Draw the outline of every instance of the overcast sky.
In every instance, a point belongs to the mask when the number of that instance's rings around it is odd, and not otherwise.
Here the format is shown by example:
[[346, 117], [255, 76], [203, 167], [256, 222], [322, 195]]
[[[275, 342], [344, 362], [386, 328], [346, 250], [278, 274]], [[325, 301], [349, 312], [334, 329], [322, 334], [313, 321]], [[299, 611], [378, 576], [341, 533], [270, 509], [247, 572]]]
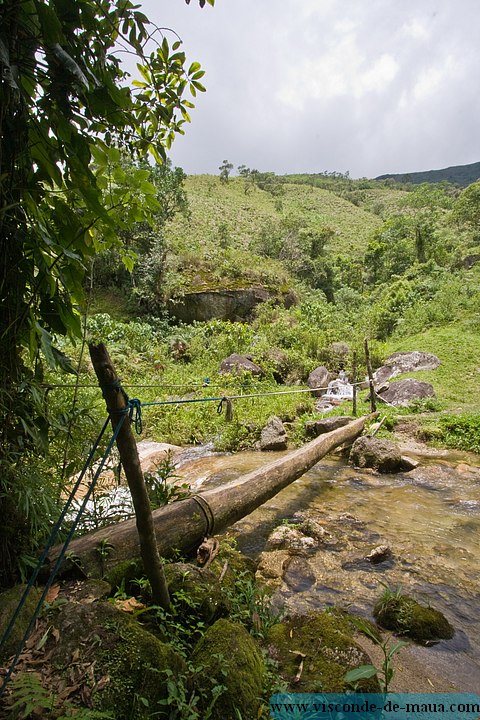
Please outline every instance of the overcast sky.
[[480, 161], [480, 0], [217, 0], [214, 8], [207, 5], [201, 10], [195, 0], [188, 7], [183, 0], [138, 0], [146, 15], [160, 26], [174, 29], [181, 36], [188, 59], [199, 61], [206, 72], [204, 82], [208, 92], [199, 95], [184, 137], [178, 137], [171, 152], [172, 160], [189, 174], [218, 173], [218, 167], [225, 158], [235, 164], [277, 173], [347, 171], [354, 177], [432, 169]]

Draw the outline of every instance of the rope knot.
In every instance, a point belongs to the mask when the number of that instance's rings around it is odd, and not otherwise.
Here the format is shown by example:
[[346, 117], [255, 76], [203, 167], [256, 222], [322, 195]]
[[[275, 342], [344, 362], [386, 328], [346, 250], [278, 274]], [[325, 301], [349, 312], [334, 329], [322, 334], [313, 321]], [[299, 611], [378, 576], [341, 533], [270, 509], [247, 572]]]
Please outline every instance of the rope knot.
[[143, 429], [142, 407], [141, 402], [138, 398], [128, 399], [128, 410], [129, 418], [135, 428], [136, 434], [142, 434]]
[[221, 415], [223, 411], [223, 407], [224, 403], [226, 407], [225, 416], [225, 420], [230, 423], [233, 419], [233, 404], [231, 399], [225, 396], [220, 400], [217, 409], [217, 413]]

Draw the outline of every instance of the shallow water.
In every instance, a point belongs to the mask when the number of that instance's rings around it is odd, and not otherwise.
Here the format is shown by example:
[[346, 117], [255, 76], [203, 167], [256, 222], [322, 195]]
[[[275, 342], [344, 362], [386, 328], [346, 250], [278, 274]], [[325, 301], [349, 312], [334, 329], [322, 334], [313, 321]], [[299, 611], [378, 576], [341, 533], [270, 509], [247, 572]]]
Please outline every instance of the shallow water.
[[[232, 528], [240, 549], [255, 557], [264, 551], [271, 530], [286, 520], [294, 524], [305, 516], [324, 526], [332, 540], [291, 560], [273, 599], [276, 604], [286, 606], [288, 611], [301, 613], [333, 604], [351, 608], [368, 617], [375, 601], [383, 591], [382, 583], [412, 593], [420, 602], [429, 603], [444, 612], [457, 631], [452, 641], [439, 643], [431, 653], [451, 653], [453, 662], [456, 653], [467, 654], [480, 682], [480, 471], [477, 458], [456, 453], [453, 457], [417, 457], [422, 463], [417, 469], [407, 473], [381, 475], [352, 468], [339, 458], [324, 459], [302, 477]], [[232, 456], [215, 454], [189, 462], [178, 471], [197, 491], [221, 485], [281, 455], [251, 452]], [[365, 555], [378, 545], [388, 545], [394, 556], [376, 566], [365, 560]]]

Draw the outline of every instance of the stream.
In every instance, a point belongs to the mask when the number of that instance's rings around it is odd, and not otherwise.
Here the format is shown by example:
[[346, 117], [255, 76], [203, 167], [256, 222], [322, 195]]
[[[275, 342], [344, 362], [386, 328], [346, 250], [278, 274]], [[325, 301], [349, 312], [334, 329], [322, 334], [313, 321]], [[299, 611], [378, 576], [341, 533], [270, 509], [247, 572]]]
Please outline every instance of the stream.
[[[299, 614], [335, 604], [370, 618], [374, 603], [383, 592], [384, 584], [412, 595], [420, 602], [441, 610], [456, 629], [454, 638], [427, 648], [415, 646], [416, 660], [447, 676], [453, 671], [463, 690], [479, 691], [480, 685], [480, 458], [469, 453], [428, 452], [413, 455], [420, 463], [419, 467], [407, 473], [383, 475], [351, 467], [342, 459], [332, 456], [323, 459], [307, 473], [230, 529], [229, 534], [236, 537], [239, 549], [260, 561], [259, 571], [274, 589], [272, 600], [275, 606]], [[283, 453], [246, 452], [234, 455], [217, 454], [200, 450], [187, 452], [177, 469], [179, 474], [198, 492], [224, 484], [268, 462]], [[314, 527], [315, 541], [300, 534], [300, 544], [294, 527], [303, 521]], [[377, 564], [365, 558], [373, 549], [387, 545], [390, 553]], [[273, 530], [283, 524], [282, 528], [269, 539]]]

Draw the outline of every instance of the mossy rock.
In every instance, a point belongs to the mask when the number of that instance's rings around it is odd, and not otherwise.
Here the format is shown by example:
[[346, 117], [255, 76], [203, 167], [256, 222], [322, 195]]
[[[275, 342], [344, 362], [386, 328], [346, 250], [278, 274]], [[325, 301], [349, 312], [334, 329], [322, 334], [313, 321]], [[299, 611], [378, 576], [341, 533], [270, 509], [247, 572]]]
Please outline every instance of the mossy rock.
[[178, 610], [185, 612], [208, 625], [212, 624], [218, 619], [227, 615], [229, 611], [229, 602], [218, 582], [217, 576], [209, 569], [205, 569], [186, 563], [173, 563], [165, 566], [165, 574], [172, 600]]
[[[371, 664], [370, 658], [353, 638], [353, 627], [348, 618], [348, 614], [339, 612], [317, 612], [306, 616], [292, 618], [273, 626], [268, 633], [267, 640], [269, 654], [278, 664], [278, 670], [281, 677], [288, 685], [290, 691], [307, 692], [343, 692], [351, 688], [345, 683], [344, 677], [347, 672], [362, 665]], [[379, 686], [376, 677], [361, 681], [359, 690], [363, 692], [379, 692]], [[298, 653], [304, 654], [302, 673], [298, 679], [301, 657]]]
[[[266, 670], [260, 648], [243, 626], [225, 619], [220, 619], [210, 627], [195, 648], [191, 658], [194, 665], [203, 667], [203, 672], [196, 678], [202, 698], [210, 698], [215, 685], [224, 685], [225, 689], [216, 702], [211, 715], [212, 720], [233, 720], [238, 717], [236, 710], [240, 710], [242, 719], [257, 718], [266, 677]], [[209, 701], [204, 701], [204, 711]]]
[[[9, 638], [1, 649], [0, 656], [0, 662], [2, 662], [16, 652], [32, 617], [41, 594], [37, 588], [32, 588], [22, 609], [17, 618]], [[0, 594], [0, 638], [2, 637], [8, 626], [16, 610], [25, 590], [26, 585], [18, 585]]]
[[113, 590], [115, 591], [122, 587], [126, 590], [131, 590], [130, 585], [135, 578], [143, 577], [144, 575], [143, 564], [140, 558], [135, 558], [133, 559], [126, 560], [110, 568], [104, 579], [106, 581], [110, 584]]
[[65, 604], [51, 622], [57, 631], [58, 641], [51, 641], [52, 665], [58, 675], [65, 675], [73, 665], [94, 668], [94, 683], [91, 688], [91, 695], [94, 708], [103, 711], [110, 711], [117, 720], [141, 720], [150, 718], [154, 712], [156, 718], [169, 717], [168, 712], [160, 702], [168, 697], [167, 681], [182, 682], [186, 671], [185, 662], [172, 648], [148, 632], [135, 620], [106, 602], [96, 602], [85, 605], [74, 603]]
[[379, 626], [392, 631], [400, 635], [404, 635], [422, 643], [442, 639], [451, 639], [455, 633], [454, 629], [442, 613], [434, 608], [421, 605], [413, 598], [406, 595], [393, 594], [387, 597], [384, 596], [376, 603], [373, 614]]

